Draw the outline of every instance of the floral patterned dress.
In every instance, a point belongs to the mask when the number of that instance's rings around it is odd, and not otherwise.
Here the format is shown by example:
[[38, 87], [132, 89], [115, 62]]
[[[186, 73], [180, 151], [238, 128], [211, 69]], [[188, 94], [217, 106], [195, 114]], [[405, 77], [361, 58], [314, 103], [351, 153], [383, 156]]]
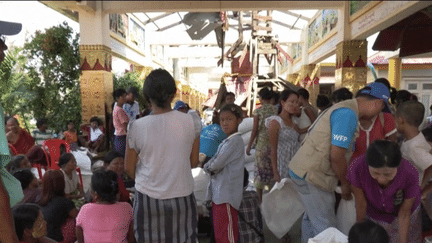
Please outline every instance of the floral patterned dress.
[[271, 104], [263, 104], [261, 108], [256, 109], [253, 114], [254, 116], [258, 116], [259, 123], [255, 149], [256, 149], [255, 155], [256, 159], [255, 182], [255, 187], [259, 189], [263, 189], [265, 185], [272, 185], [273, 174], [271, 164], [271, 157], [270, 159], [271, 150], [269, 142], [269, 138], [268, 127], [265, 126], [265, 120], [269, 117], [276, 115], [277, 111], [276, 107]]

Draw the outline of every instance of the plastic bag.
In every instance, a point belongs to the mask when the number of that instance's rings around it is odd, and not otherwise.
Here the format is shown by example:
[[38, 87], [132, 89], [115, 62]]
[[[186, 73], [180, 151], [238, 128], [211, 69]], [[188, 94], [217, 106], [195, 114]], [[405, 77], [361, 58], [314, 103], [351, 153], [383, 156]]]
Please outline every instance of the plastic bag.
[[356, 222], [356, 215], [355, 200], [353, 195], [353, 198], [350, 200], [341, 199], [340, 203], [338, 207], [336, 216], [337, 218], [337, 227], [343, 234], [348, 235], [349, 231], [351, 228]]
[[87, 155], [86, 151], [76, 150], [78, 151], [73, 151], [71, 152], [74, 156], [76, 160], [77, 164], [77, 165], [81, 170], [82, 175], [92, 175], [91, 164], [91, 160], [89, 156]]
[[301, 199], [296, 190], [291, 179], [287, 178], [283, 178], [280, 182], [275, 184], [269, 193], [263, 195], [261, 207], [262, 215], [268, 227], [276, 237], [280, 239], [287, 234], [295, 222], [301, 217], [304, 212], [304, 208]]
[[243, 134], [247, 132], [252, 131], [253, 127], [253, 117], [248, 117], [250, 118], [244, 118], [240, 124], [239, 123], [238, 132], [241, 134]]
[[341, 232], [337, 229], [332, 227], [330, 227], [320, 233], [313, 238], [308, 239], [308, 243], [348, 243], [348, 237]]

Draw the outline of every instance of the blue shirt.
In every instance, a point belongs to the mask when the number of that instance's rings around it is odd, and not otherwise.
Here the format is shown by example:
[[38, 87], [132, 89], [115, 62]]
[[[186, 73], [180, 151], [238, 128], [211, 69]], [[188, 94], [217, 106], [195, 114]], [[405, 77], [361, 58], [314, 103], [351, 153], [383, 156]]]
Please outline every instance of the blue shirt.
[[332, 138], [332, 145], [347, 149], [350, 147], [353, 138], [358, 124], [358, 120], [357, 116], [354, 111], [348, 108], [341, 108], [334, 111], [331, 115], [330, 119]]
[[123, 106], [123, 110], [125, 111], [129, 118], [129, 122], [135, 121], [137, 116], [140, 115], [140, 110], [139, 105], [137, 101], [134, 101], [134, 103], [132, 105], [128, 103], [125, 103]]
[[218, 148], [218, 147], [226, 137], [226, 135], [218, 124], [213, 124], [203, 128], [200, 135], [200, 150], [199, 148], [200, 153], [204, 153], [207, 157], [211, 158], [215, 155]]

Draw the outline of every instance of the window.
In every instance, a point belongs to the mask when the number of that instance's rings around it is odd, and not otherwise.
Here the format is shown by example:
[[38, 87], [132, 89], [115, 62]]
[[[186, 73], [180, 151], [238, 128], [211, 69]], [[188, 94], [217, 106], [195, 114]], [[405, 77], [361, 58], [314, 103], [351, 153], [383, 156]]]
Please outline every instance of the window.
[[424, 83], [423, 86], [423, 90], [432, 90], [432, 83]]
[[417, 90], [417, 83], [409, 83], [408, 86], [408, 90]]

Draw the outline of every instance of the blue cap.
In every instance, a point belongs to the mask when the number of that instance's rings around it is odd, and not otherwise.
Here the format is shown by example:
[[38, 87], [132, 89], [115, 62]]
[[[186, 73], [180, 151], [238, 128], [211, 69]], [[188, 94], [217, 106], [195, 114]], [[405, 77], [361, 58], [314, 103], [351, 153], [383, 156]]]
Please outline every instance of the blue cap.
[[378, 99], [382, 99], [387, 105], [389, 102], [390, 93], [388, 89], [385, 85], [381, 83], [374, 82], [369, 84], [358, 92], [360, 92], [360, 94], [364, 94], [369, 95]]
[[177, 101], [176, 102], [173, 109], [178, 110], [182, 108], [186, 108], [187, 107], [185, 103], [183, 101], [179, 100]]

